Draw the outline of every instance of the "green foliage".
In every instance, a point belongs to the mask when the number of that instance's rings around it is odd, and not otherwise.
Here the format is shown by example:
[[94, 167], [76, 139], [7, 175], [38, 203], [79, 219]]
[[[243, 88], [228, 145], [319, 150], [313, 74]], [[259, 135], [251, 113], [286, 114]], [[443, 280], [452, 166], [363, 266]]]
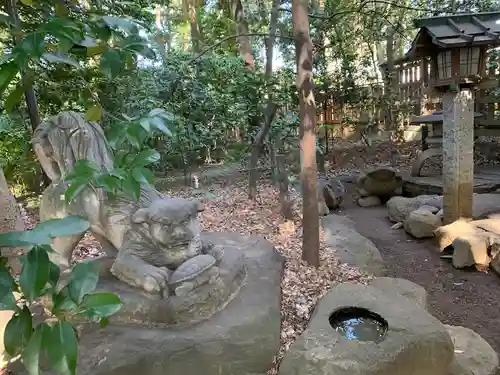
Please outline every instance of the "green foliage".
[[[191, 63], [185, 63], [194, 58], [192, 54], [175, 50], [164, 58], [163, 66], [140, 68], [134, 77], [122, 77], [101, 86], [101, 103], [109, 115], [107, 119], [108, 137], [113, 140], [127, 138], [129, 131], [124, 131], [121, 124], [117, 125], [115, 119], [124, 115], [136, 116], [145, 109], [164, 108], [167, 114], [148, 122], [141, 122], [144, 132], [154, 127], [164, 134], [150, 137], [150, 145], [155, 146], [161, 155], [162, 166], [179, 167], [202, 163], [213, 157], [212, 161], [220, 160], [228, 151], [226, 141], [232, 132], [252, 135], [257, 129], [249, 129], [248, 118], [259, 114], [261, 99], [264, 88], [262, 84], [263, 76], [249, 72], [239, 57], [218, 56], [213, 54], [208, 54]], [[168, 131], [157, 125], [159, 118], [164, 120]], [[243, 139], [242, 144], [248, 149], [249, 139]], [[139, 136], [137, 141], [142, 142]]]
[[[144, 38], [139, 33], [141, 28], [132, 20], [112, 15], [97, 15], [93, 9], [86, 13], [59, 12], [59, 17], [56, 10], [56, 17], [50, 17], [41, 21], [36, 28], [24, 33], [21, 39], [13, 46], [10, 54], [0, 62], [0, 91], [5, 90], [18, 74], [29, 75], [36, 70], [42, 72], [42, 88], [50, 89], [54, 80], [57, 86], [62, 79], [69, 78], [68, 92], [64, 92], [64, 96], [86, 113], [85, 117], [89, 121], [101, 121], [105, 115], [113, 119], [112, 126], [108, 132], [110, 143], [115, 153], [115, 169], [111, 171], [104, 171], [84, 160], [78, 161], [75, 170], [66, 178], [67, 188], [65, 196], [68, 203], [76, 198], [86, 187], [101, 188], [112, 198], [118, 195], [125, 195], [134, 199], [139, 199], [142, 184], [153, 182], [153, 174], [147, 169], [148, 165], [159, 161], [159, 154], [149, 147], [150, 140], [157, 134], [168, 137], [173, 135], [170, 129], [174, 120], [174, 115], [161, 108], [153, 108], [144, 116], [144, 107], [132, 115], [123, 112], [112, 115], [107, 113], [94, 90], [94, 84], [106, 84], [115, 80], [120, 75], [126, 73], [130, 76], [137, 67], [138, 56], [148, 59], [154, 59], [155, 55]], [[16, 85], [5, 99], [4, 108], [16, 108], [16, 99], [21, 100], [23, 86]], [[62, 94], [54, 96], [60, 99], [59, 105], [54, 106], [54, 113], [64, 108]], [[76, 82], [77, 92], [70, 86]], [[67, 108], [75, 111], [74, 105]], [[19, 151], [15, 155], [19, 157]]]
[[[5, 351], [11, 356], [22, 355], [23, 362], [30, 375], [38, 375], [40, 371], [40, 363], [42, 358], [46, 359], [54, 372], [59, 375], [74, 375], [76, 371], [78, 350], [78, 340], [76, 331], [69, 321], [72, 317], [83, 316], [98, 322], [103, 326], [107, 324], [109, 317], [119, 311], [122, 305], [119, 297], [111, 293], [94, 292], [98, 279], [98, 271], [93, 262], [87, 261], [78, 264], [72, 269], [67, 282], [61, 279], [60, 268], [50, 260], [49, 255], [54, 250], [49, 246], [53, 238], [80, 233], [88, 229], [89, 223], [83, 218], [74, 216], [63, 219], [50, 220], [41, 223], [31, 231], [15, 232], [0, 235], [0, 247], [30, 246], [28, 252], [22, 259], [22, 269], [19, 277], [13, 277], [4, 257], [0, 257], [0, 310], [14, 310], [13, 315], [6, 327], [4, 334]], [[51, 323], [44, 322], [37, 324], [33, 321], [31, 308], [33, 303], [40, 297], [44, 298], [49, 309], [56, 321]]]
[[18, 116], [12, 116], [0, 115], [0, 166], [3, 170], [6, 179], [20, 188], [22, 194], [28, 191], [36, 191], [39, 189], [40, 175], [41, 173], [38, 164], [31, 150], [31, 132], [28, 125]]

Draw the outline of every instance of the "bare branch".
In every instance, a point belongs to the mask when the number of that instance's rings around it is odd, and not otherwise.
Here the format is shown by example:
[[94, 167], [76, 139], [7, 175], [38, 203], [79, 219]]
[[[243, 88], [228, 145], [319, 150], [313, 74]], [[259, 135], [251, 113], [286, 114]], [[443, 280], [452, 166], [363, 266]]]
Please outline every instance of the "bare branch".
[[[215, 48], [232, 39], [236, 39], [240, 37], [249, 36], [247, 37], [253, 36], [268, 37], [271, 35], [268, 33], [250, 33], [246, 34], [237, 34], [228, 36], [223, 38], [219, 41], [205, 48], [197, 55], [187, 62], [189, 65], [198, 60], [204, 55]], [[294, 40], [293, 36], [289, 36], [279, 35], [275, 34], [274, 37], [283, 39]]]
[[[360, 13], [364, 7], [370, 4], [383, 4], [391, 6], [396, 8], [408, 10], [419, 11], [428, 11], [428, 9], [422, 8], [418, 8], [402, 5], [388, 1], [382, 0], [363, 0], [357, 8], [353, 9], [347, 9], [340, 11], [334, 13], [330, 15], [311, 14], [307, 15], [311, 18], [317, 19], [330, 20], [337, 17], [352, 13]], [[291, 13], [291, 9], [282, 8], [278, 9], [283, 12]]]

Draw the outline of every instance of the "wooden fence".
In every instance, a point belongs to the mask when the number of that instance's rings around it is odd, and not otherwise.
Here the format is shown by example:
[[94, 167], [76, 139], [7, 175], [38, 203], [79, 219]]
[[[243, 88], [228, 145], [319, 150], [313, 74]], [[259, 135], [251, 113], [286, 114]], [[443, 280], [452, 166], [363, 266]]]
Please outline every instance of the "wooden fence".
[[[395, 124], [387, 124], [387, 107], [384, 103], [385, 85], [374, 85], [356, 88], [369, 93], [368, 100], [352, 104], [345, 100], [341, 93], [317, 94], [317, 101], [318, 112], [317, 119], [319, 125], [323, 124], [335, 129], [335, 135], [345, 137], [354, 132], [356, 127], [367, 128], [365, 132], [393, 129]], [[416, 115], [428, 114], [441, 109], [441, 98], [432, 89], [429, 84], [432, 78], [429, 61], [425, 60], [399, 63], [395, 66], [393, 91], [395, 97], [394, 103], [398, 113], [398, 126], [402, 126], [405, 130], [418, 131], [418, 129], [409, 125], [410, 118]], [[491, 91], [498, 86], [498, 80], [492, 85], [475, 92], [475, 111], [482, 113], [482, 117], [476, 120], [477, 135], [490, 135], [497, 134], [492, 130], [500, 127], [500, 95], [496, 95]], [[498, 77], [499, 70], [490, 69], [487, 73], [491, 77]]]

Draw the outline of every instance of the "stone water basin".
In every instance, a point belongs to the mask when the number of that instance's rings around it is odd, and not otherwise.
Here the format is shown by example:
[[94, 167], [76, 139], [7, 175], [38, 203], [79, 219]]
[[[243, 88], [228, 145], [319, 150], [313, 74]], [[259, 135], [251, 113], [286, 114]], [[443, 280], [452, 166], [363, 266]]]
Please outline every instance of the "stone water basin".
[[330, 315], [329, 320], [331, 327], [338, 333], [348, 340], [381, 342], [386, 336], [388, 328], [388, 324], [386, 320], [379, 315], [363, 308], [355, 307], [347, 307], [336, 310]]
[[333, 288], [321, 299], [315, 310], [307, 328], [285, 355], [279, 370], [279, 375], [294, 375], [311, 374], [336, 375], [447, 375], [454, 355], [454, 346], [446, 327], [415, 302], [395, 292], [356, 283], [344, 283]]

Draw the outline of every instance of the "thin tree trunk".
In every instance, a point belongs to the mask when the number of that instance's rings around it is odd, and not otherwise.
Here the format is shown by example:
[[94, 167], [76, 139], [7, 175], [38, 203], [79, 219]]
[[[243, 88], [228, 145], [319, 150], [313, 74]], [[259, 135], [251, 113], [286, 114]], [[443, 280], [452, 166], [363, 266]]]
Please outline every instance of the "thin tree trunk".
[[155, 11], [156, 38], [160, 52], [162, 60], [164, 61], [166, 53], [166, 41], [169, 36], [164, 35], [164, 29], [163, 18], [165, 10], [162, 5], [157, 5]]
[[[25, 102], [27, 107], [32, 130], [35, 131], [41, 121], [36, 95], [32, 85], [32, 80], [29, 78], [30, 72], [27, 68], [26, 72], [21, 72], [21, 79], [24, 89]], [[20, 29], [20, 22], [16, 4], [16, 0], [6, 0], [5, 3], [7, 12], [11, 19], [16, 29]], [[48, 186], [52, 182], [42, 168], [42, 182], [44, 186]], [[13, 37], [14, 44], [16, 45], [20, 37], [18, 36]]]
[[292, 202], [290, 198], [288, 186], [288, 176], [285, 167], [285, 155], [276, 155], [276, 161], [278, 177], [279, 187], [279, 195], [281, 206], [281, 213], [285, 220], [293, 220]]
[[[35, 130], [40, 123], [39, 109], [38, 109], [36, 96], [31, 83], [27, 78], [27, 72], [22, 72], [22, 80], [24, 87], [24, 92], [26, 103], [28, 110], [32, 130]], [[19, 30], [20, 22], [16, 4], [16, 0], [6, 0], [6, 10], [17, 30], [18, 28]], [[14, 43], [18, 42], [19, 37], [14, 37]]]
[[191, 36], [192, 48], [194, 53], [198, 53], [200, 50], [200, 31], [198, 22], [196, 9], [197, 5], [197, 0], [188, 0], [187, 7], [188, 14], [190, 26], [190, 32]]
[[386, 63], [385, 80], [386, 96], [388, 101], [387, 110], [386, 114], [387, 122], [391, 130], [397, 130], [396, 125], [397, 125], [394, 116], [393, 105], [394, 99], [393, 97], [395, 93], [393, 91], [394, 69], [394, 33], [392, 29], [387, 30], [386, 43], [386, 56], [387, 58]]
[[[273, 102], [273, 97], [272, 93], [273, 89], [272, 85], [269, 85], [266, 111], [263, 122], [255, 139], [252, 145], [250, 160], [249, 187], [249, 199], [255, 199], [257, 192], [257, 182], [259, 178], [259, 172], [257, 168], [258, 160], [266, 137], [276, 114], [277, 107]], [[276, 36], [280, 2], [279, 0], [273, 0], [271, 12], [269, 32], [269, 36], [266, 40], [266, 63], [265, 74], [266, 82], [269, 82], [272, 75], [273, 67], [274, 48]], [[280, 152], [280, 150], [276, 150], [276, 152]]]
[[253, 56], [250, 42], [248, 34], [249, 34], [249, 29], [248, 25], [241, 0], [232, 0], [232, 8], [234, 19], [237, 25], [237, 34], [242, 36], [237, 37], [237, 42], [239, 46], [240, 55], [244, 58], [245, 64], [249, 70], [254, 71], [255, 69], [255, 62]]
[[293, 33], [296, 45], [297, 77], [296, 83], [299, 94], [300, 112], [300, 139], [302, 167], [301, 173], [303, 200], [303, 230], [302, 259], [312, 266], [319, 266], [319, 217], [317, 193], [316, 136], [316, 109], [313, 91], [312, 72], [313, 61], [312, 44], [309, 32], [308, 5], [308, 0], [292, 0], [292, 15]]

